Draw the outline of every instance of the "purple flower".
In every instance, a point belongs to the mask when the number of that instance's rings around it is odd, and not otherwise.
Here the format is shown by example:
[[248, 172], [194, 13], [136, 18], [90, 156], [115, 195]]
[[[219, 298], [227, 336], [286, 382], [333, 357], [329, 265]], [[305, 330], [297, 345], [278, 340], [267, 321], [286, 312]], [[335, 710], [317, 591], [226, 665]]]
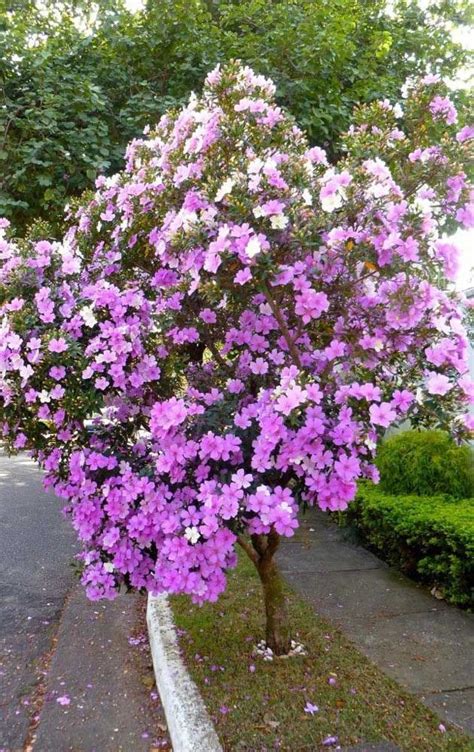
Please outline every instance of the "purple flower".
[[61, 338], [52, 338], [48, 345], [48, 350], [53, 353], [61, 353], [67, 350], [68, 348], [67, 342], [64, 338], [60, 337]]
[[327, 736], [322, 742], [323, 747], [324, 746], [332, 746], [338, 743], [338, 737], [336, 736]]
[[451, 100], [447, 97], [436, 96], [430, 103], [429, 108], [435, 118], [441, 118], [449, 125], [454, 124], [457, 120], [457, 112], [455, 107]]
[[304, 712], [313, 715], [318, 712], [319, 712], [319, 708], [317, 705], [313, 704], [308, 701], [305, 706], [304, 708]]
[[453, 385], [448, 377], [444, 375], [433, 372], [428, 373], [427, 385], [427, 389], [430, 394], [439, 395], [444, 395], [452, 389]]
[[396, 418], [396, 414], [390, 403], [382, 402], [379, 404], [372, 404], [369, 409], [371, 423], [375, 425], [379, 425], [383, 427], [388, 427]]
[[252, 279], [252, 275], [250, 270], [247, 266], [246, 268], [238, 272], [237, 273], [234, 278], [234, 282], [239, 285], [243, 285]]

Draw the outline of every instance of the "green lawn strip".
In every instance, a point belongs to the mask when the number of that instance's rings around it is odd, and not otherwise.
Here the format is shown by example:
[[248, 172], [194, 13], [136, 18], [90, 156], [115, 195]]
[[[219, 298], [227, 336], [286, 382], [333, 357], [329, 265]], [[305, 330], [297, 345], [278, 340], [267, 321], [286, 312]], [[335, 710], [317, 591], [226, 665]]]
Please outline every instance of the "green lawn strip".
[[[474, 746], [467, 737], [448, 726], [444, 734], [439, 729], [440, 719], [380, 671], [367, 659], [332, 625], [315, 615], [311, 607], [288, 589], [294, 637], [306, 645], [308, 656], [266, 662], [252, 655], [252, 648], [263, 636], [263, 616], [259, 581], [251, 563], [242, 554], [237, 569], [229, 574], [228, 589], [216, 604], [193, 606], [186, 597], [172, 597], [171, 603], [179, 633], [182, 652], [192, 677], [199, 687], [224, 749], [230, 751], [290, 750], [294, 752], [324, 750], [323, 739], [337, 734], [340, 746], [385, 740], [391, 741], [407, 752], [472, 751]], [[320, 711], [311, 716], [303, 710], [307, 702], [317, 705]], [[331, 676], [337, 680], [335, 685], [328, 684]]]

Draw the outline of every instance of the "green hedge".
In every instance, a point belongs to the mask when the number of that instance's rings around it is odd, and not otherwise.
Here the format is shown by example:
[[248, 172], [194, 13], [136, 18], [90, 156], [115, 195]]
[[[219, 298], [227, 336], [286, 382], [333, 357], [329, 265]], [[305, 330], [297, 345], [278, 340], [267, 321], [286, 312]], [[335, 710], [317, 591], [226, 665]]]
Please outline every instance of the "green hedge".
[[430, 496], [448, 494], [458, 499], [474, 497], [474, 455], [471, 447], [456, 445], [448, 434], [439, 430], [420, 431], [408, 430], [390, 437], [383, 442], [378, 451], [377, 464], [381, 477], [380, 486], [385, 492], [393, 494], [416, 494], [422, 496]]
[[383, 493], [379, 488], [368, 483], [361, 483], [356, 499], [343, 516], [344, 524], [355, 524], [364, 541], [384, 559], [408, 575], [440, 590], [447, 601], [471, 610], [474, 605], [474, 499], [457, 500], [447, 497], [394, 496]]

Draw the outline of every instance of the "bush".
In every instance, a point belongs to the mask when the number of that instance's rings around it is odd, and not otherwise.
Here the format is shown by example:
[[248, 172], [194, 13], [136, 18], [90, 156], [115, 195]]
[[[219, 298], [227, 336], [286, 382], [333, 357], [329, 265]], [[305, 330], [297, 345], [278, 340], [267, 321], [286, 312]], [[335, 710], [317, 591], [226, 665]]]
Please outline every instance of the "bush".
[[456, 500], [440, 496], [394, 496], [385, 494], [370, 483], [361, 483], [356, 499], [344, 515], [345, 521], [356, 525], [366, 543], [390, 563], [408, 575], [440, 590], [447, 601], [462, 607], [472, 608], [474, 603], [474, 503], [471, 499]]
[[409, 430], [391, 437], [385, 440], [378, 451], [377, 465], [381, 475], [380, 485], [385, 492], [396, 494], [416, 494], [422, 496], [429, 496], [441, 494], [448, 494], [455, 498], [472, 498], [474, 494], [474, 459], [472, 450], [468, 445], [460, 446], [456, 445], [448, 434], [440, 430], [421, 431]]

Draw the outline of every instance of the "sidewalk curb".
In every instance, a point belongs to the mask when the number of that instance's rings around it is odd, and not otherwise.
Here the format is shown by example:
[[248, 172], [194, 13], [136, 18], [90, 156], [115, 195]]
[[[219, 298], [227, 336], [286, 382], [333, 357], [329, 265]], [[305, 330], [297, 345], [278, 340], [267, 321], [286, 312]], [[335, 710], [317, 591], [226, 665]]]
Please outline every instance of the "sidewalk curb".
[[148, 599], [147, 612], [147, 620], [150, 644], [157, 687], [165, 713], [174, 752], [222, 752], [222, 748], [197, 687], [191, 678], [180, 655], [177, 636], [173, 621], [172, 614], [166, 595], [154, 596], [149, 595]]

